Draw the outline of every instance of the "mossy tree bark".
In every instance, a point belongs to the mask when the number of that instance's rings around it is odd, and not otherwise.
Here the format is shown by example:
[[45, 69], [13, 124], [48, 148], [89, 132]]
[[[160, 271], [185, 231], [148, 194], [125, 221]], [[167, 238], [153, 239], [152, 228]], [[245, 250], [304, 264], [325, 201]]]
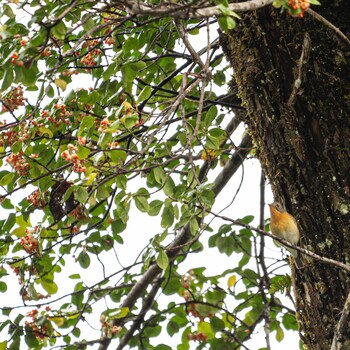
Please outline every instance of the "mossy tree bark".
[[[222, 35], [221, 43], [234, 68], [236, 81], [241, 98], [249, 113], [247, 124], [263, 168], [272, 186], [275, 197], [285, 203], [287, 210], [297, 218], [302, 234], [301, 245], [318, 254], [350, 264], [350, 64], [350, 45], [331, 28], [307, 13], [303, 19], [296, 19], [272, 9], [264, 9], [254, 13], [249, 13], [229, 35]], [[331, 349], [334, 334], [350, 289], [350, 275], [338, 269], [323, 263], [304, 258], [308, 263], [304, 269], [295, 271], [294, 277], [297, 312], [308, 349]], [[315, 9], [349, 37], [350, 29], [350, 6], [348, 1], [322, 1], [322, 6]], [[350, 337], [350, 320], [345, 318], [345, 327], [341, 327], [336, 349], [341, 349]]]

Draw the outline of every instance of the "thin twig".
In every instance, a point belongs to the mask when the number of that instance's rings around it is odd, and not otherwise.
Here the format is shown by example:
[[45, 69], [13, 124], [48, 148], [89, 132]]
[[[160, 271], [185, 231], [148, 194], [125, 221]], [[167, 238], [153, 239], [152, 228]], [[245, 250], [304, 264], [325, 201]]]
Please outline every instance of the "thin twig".
[[252, 226], [225, 216], [222, 216], [210, 211], [209, 213], [217, 217], [230, 222], [236, 225], [244, 227], [250, 230], [269, 237], [280, 243], [284, 246], [291, 248], [298, 251], [303, 254], [311, 257], [319, 261], [335, 266], [344, 270], [350, 273], [350, 266], [330, 258], [324, 257], [317, 254], [313, 252], [299, 246], [294, 245], [287, 241], [276, 236], [270, 233], [254, 227]]
[[306, 12], [309, 14], [317, 20], [335, 32], [339, 37], [340, 38], [348, 44], [350, 45], [350, 40], [342, 31], [329, 21], [318, 13], [313, 10], [310, 8], [308, 8]]
[[345, 302], [338, 324], [337, 324], [333, 339], [331, 349], [329, 350], [340, 350], [345, 348], [348, 347], [344, 344], [347, 339], [348, 341], [348, 334], [350, 318], [350, 293], [349, 293]]
[[200, 56], [195, 50], [189, 41], [187, 37], [181, 22], [179, 19], [175, 19], [175, 23], [178, 33], [187, 49], [190, 53], [193, 59], [193, 62], [199, 65], [201, 68], [204, 74], [206, 74], [209, 79], [210, 79], [211, 75], [207, 65], [204, 64], [200, 57]]
[[288, 100], [287, 104], [291, 106], [294, 104], [297, 97], [297, 95], [301, 93], [301, 86], [306, 77], [306, 76], [308, 61], [311, 49], [311, 41], [310, 37], [308, 33], [305, 33], [302, 47], [302, 51], [300, 57], [298, 61], [296, 76], [293, 87], [292, 92]]

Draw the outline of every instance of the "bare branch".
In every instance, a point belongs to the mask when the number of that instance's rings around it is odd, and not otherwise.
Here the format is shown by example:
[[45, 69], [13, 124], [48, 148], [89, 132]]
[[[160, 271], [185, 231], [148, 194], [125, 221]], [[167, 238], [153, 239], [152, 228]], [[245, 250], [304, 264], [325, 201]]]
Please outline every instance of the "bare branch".
[[[154, 17], [163, 17], [170, 16], [174, 18], [206, 18], [216, 16], [221, 16], [222, 14], [221, 10], [216, 6], [200, 8], [192, 8], [174, 3], [153, 7], [137, 1], [128, 1], [123, 3], [130, 14], [138, 16], [144, 16], [151, 15]], [[229, 10], [236, 12], [245, 12], [259, 9], [268, 5], [272, 4], [273, 0], [252, 0], [244, 2], [229, 4]]]
[[184, 44], [190, 53], [192, 57], [194, 62], [198, 64], [201, 68], [203, 72], [203, 73], [208, 75], [208, 78], [212, 78], [211, 77], [210, 71], [209, 71], [207, 66], [204, 64], [199, 55], [194, 49], [187, 37], [184, 29], [179, 19], [176, 19], [175, 22], [176, 27], [179, 35], [183, 41]]
[[344, 41], [348, 44], [350, 45], [350, 39], [338, 28], [325, 18], [310, 8], [307, 9], [307, 13], [308, 13], [317, 20], [332, 30]]
[[330, 258], [324, 257], [317, 254], [313, 252], [299, 246], [294, 245], [285, 240], [275, 236], [271, 233], [267, 232], [236, 220], [210, 212], [214, 216], [230, 222], [236, 225], [244, 227], [250, 230], [269, 237], [280, 243], [284, 246], [291, 248], [300, 252], [305, 255], [309, 256], [315, 259], [324, 263], [327, 263], [342, 269], [350, 273], [350, 266]]

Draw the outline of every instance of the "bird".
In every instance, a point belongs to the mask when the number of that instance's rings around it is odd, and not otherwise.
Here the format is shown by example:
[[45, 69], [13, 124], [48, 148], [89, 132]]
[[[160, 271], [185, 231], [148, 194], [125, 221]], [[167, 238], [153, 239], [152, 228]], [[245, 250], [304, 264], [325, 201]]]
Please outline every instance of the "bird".
[[[270, 228], [273, 235], [277, 237], [285, 240], [290, 243], [294, 245], [298, 245], [300, 238], [300, 234], [296, 220], [293, 216], [286, 211], [282, 204], [278, 202], [273, 203], [269, 205], [271, 217], [270, 222]], [[291, 253], [298, 268], [303, 267], [299, 252], [294, 249], [285, 247]]]

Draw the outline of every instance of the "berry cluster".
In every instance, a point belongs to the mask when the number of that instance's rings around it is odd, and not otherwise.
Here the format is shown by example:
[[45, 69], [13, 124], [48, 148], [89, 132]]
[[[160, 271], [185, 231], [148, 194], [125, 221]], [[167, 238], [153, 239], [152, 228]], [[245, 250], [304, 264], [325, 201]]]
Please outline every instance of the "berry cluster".
[[48, 194], [48, 191], [47, 191], [43, 194], [42, 195], [38, 188], [31, 194], [27, 197], [28, 202], [39, 208], [44, 208], [46, 204], [46, 202], [45, 198]]
[[78, 144], [83, 145], [81, 146], [86, 145], [87, 140], [86, 137], [83, 137], [79, 136], [78, 139]]
[[289, 11], [292, 16], [297, 17], [303, 17], [305, 11], [310, 7], [310, 3], [309, 0], [288, 0]]
[[[43, 315], [39, 313], [38, 309], [34, 309], [28, 313], [28, 316], [31, 317], [31, 321], [26, 321], [24, 326], [32, 330], [31, 331], [37, 338], [42, 339], [49, 337], [48, 330], [49, 332], [50, 325], [48, 320], [46, 318], [45, 322], [42, 322], [42, 319]], [[37, 321], [40, 319], [40, 322]]]
[[12, 166], [19, 176], [26, 176], [28, 173], [30, 168], [30, 164], [28, 163], [26, 158], [23, 152], [21, 151], [17, 153], [13, 153], [5, 159]]
[[108, 37], [104, 40], [104, 43], [107, 45], [113, 45], [115, 44], [115, 40], [110, 36]]
[[65, 104], [61, 104], [55, 103], [54, 106], [55, 111], [51, 117], [49, 111], [45, 110], [41, 110], [41, 117], [43, 118], [47, 118], [47, 120], [51, 122], [57, 127], [62, 123], [69, 125], [71, 124], [70, 118], [73, 116], [73, 112], [67, 111], [67, 108]]
[[79, 205], [69, 213], [69, 216], [71, 216], [77, 219], [77, 220], [86, 219], [86, 216], [83, 209], [82, 205]]
[[51, 55], [51, 51], [50, 47], [45, 47], [45, 49], [41, 52], [41, 56], [44, 57], [49, 57]]
[[98, 128], [98, 132], [100, 133], [104, 131], [106, 129], [111, 125], [111, 122], [107, 119], [109, 118], [104, 118], [100, 123], [99, 127]]
[[71, 144], [68, 144], [68, 149], [62, 152], [61, 155], [66, 161], [72, 163], [73, 165], [73, 170], [77, 172], [85, 173], [86, 172], [86, 168], [84, 167], [82, 162], [79, 158], [79, 157], [77, 153], [77, 147]]
[[188, 314], [193, 316], [199, 318], [200, 321], [203, 321], [206, 317], [210, 318], [214, 316], [212, 313], [205, 314], [201, 313], [197, 310], [197, 304], [194, 299], [193, 297], [193, 293], [190, 292], [191, 289], [194, 290], [196, 289], [195, 284], [195, 276], [193, 270], [191, 270], [186, 274], [181, 276], [181, 280], [180, 282], [182, 286], [182, 287], [186, 289], [181, 293], [186, 302], [186, 310]]
[[13, 52], [10, 57], [11, 59], [11, 64], [14, 65], [21, 67], [25, 64], [24, 63], [22, 60], [18, 60], [19, 57], [17, 52]]
[[[93, 39], [89, 36], [88, 36], [85, 42], [82, 46], [82, 47], [87, 49], [88, 51], [81, 60], [81, 62], [84, 66], [88, 67], [92, 67], [96, 66], [97, 62], [96, 58], [102, 54], [102, 50], [101, 50], [95, 47], [99, 44], [99, 39]], [[86, 70], [87, 72], [91, 69], [87, 68]]]
[[64, 76], [67, 77], [71, 77], [72, 75], [76, 75], [80, 73], [76, 70], [71, 70], [67, 69], [65, 70], [61, 73], [63, 77]]
[[26, 230], [26, 235], [20, 239], [20, 244], [25, 251], [30, 254], [36, 252], [38, 248], [38, 241], [33, 235], [33, 233], [37, 231], [37, 227], [33, 230]]
[[[15, 130], [14, 128], [10, 128], [0, 134], [0, 146], [12, 146], [15, 142], [20, 141], [18, 142], [23, 142], [29, 139], [29, 126], [26, 124], [21, 123], [19, 127], [19, 131]], [[5, 123], [0, 123], [0, 127], [6, 125], [6, 121], [3, 122]]]
[[24, 106], [24, 101], [26, 100], [23, 96], [23, 87], [20, 85], [13, 89], [7, 94], [3, 100], [2, 111], [3, 112], [11, 111], [12, 112], [18, 108], [20, 106]]
[[111, 35], [112, 31], [112, 26], [109, 26], [106, 31], [105, 34], [106, 36], [109, 35], [104, 41], [105, 44], [108, 45], [113, 45], [115, 44], [115, 40], [113, 39]]
[[114, 325], [112, 320], [108, 320], [108, 319], [105, 315], [101, 315], [100, 320], [102, 326], [102, 330], [106, 337], [107, 336], [108, 338], [112, 338], [114, 335], [119, 333], [122, 329], [122, 327]]
[[190, 340], [202, 342], [206, 342], [208, 338], [206, 334], [202, 332], [194, 332], [196, 333], [191, 333], [187, 334], [187, 339]]
[[[24, 283], [25, 271], [28, 271], [31, 277], [32, 276], [36, 276], [38, 275], [36, 270], [33, 264], [32, 264], [29, 266], [25, 264], [24, 264], [20, 267], [18, 266], [14, 267], [10, 265], [11, 268], [18, 278], [18, 282], [21, 286]], [[26, 299], [29, 300], [29, 296], [28, 293], [24, 293], [27, 296]], [[22, 294], [23, 296], [23, 288], [22, 290]]]
[[71, 234], [74, 235], [78, 234], [80, 232], [80, 228], [77, 226], [73, 226], [71, 230]]
[[[101, 55], [102, 51], [99, 49], [94, 49], [90, 51], [81, 59], [81, 63], [86, 67], [94, 67], [97, 65], [97, 60], [96, 60], [99, 55]], [[88, 68], [86, 70], [87, 72], [91, 70]]]

